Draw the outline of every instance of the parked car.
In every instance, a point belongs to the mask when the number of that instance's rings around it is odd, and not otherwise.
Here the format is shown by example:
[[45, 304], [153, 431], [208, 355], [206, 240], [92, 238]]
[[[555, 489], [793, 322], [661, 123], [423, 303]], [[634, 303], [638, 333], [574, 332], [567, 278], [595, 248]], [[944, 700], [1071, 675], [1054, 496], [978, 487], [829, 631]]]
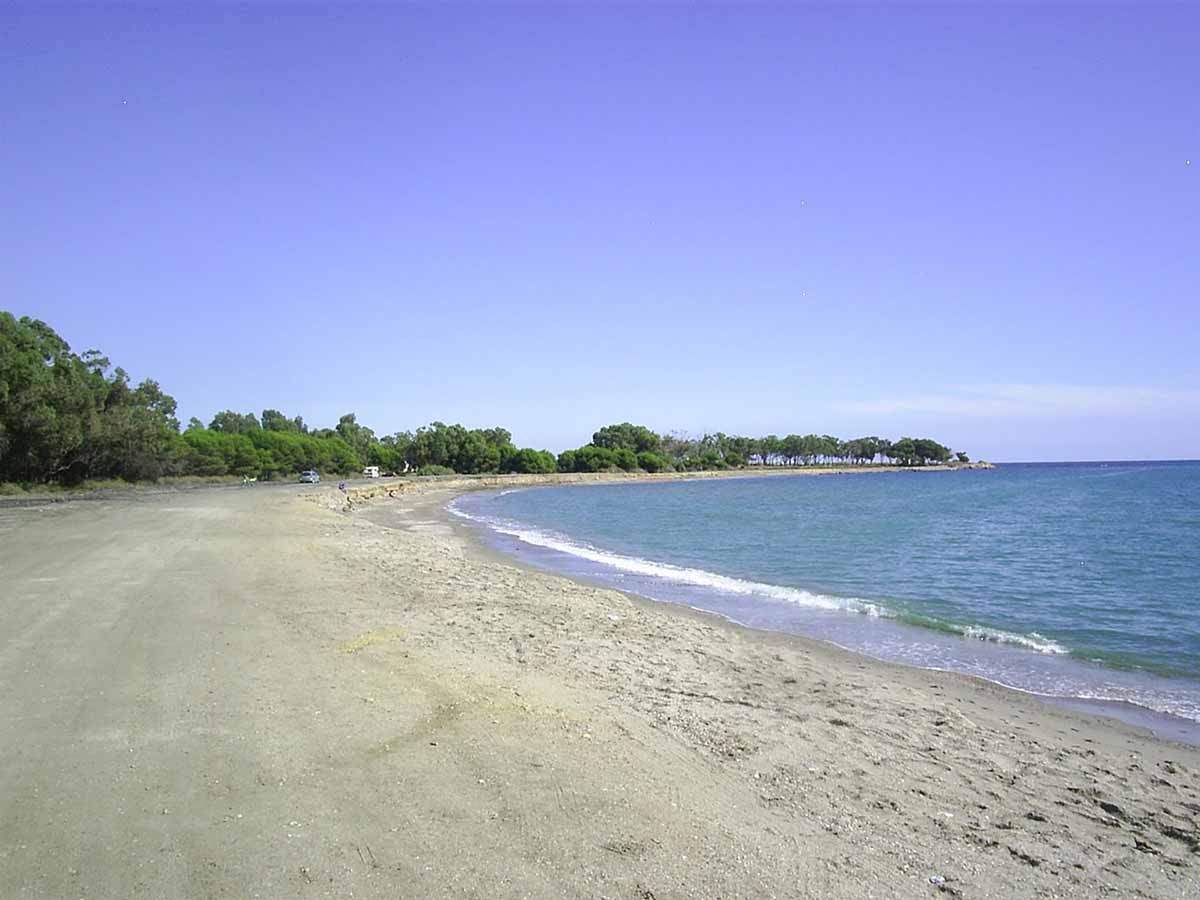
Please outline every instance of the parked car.
[[302, 483], [310, 483], [315, 484], [320, 482], [320, 476], [318, 472], [314, 470], [309, 470], [301, 473], [298, 480]]
[[370, 478], [380, 478], [380, 466], [367, 466], [362, 471], [363, 477]]

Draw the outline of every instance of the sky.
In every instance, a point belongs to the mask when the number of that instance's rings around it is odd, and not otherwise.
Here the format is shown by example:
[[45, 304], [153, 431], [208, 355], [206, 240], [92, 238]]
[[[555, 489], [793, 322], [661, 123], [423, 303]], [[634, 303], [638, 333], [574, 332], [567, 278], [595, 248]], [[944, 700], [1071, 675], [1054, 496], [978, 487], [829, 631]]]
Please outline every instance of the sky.
[[79, 351], [98, 347], [136, 379], [153, 377], [178, 400], [181, 419], [272, 407], [326, 427], [347, 411], [382, 435], [438, 420], [509, 428], [519, 444], [559, 450], [586, 442], [599, 425], [629, 419], [660, 431], [927, 435], [983, 459], [1030, 460], [1196, 457], [1200, 421], [1200, 5], [1153, 5], [457, 4], [7, 4], [0, 6], [0, 308], [47, 321]]

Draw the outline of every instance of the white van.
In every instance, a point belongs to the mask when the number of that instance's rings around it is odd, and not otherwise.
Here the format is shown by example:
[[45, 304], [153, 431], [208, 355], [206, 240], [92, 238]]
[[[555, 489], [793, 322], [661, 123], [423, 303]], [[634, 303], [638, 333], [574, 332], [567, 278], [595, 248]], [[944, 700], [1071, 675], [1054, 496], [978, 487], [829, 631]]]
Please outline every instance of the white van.
[[380, 478], [380, 466], [367, 466], [362, 471], [362, 475], [367, 478]]

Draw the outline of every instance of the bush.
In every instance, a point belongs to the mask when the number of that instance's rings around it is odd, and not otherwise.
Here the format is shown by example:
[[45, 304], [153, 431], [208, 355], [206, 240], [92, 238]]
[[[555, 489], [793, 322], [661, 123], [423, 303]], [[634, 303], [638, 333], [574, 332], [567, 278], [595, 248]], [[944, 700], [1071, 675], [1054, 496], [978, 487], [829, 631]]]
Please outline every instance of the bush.
[[661, 437], [646, 427], [627, 422], [603, 427], [593, 434], [592, 445], [612, 450], [627, 449], [635, 452], [654, 452], [660, 449], [662, 441]]
[[625, 448], [620, 448], [613, 451], [614, 460], [616, 465], [624, 471], [629, 472], [635, 470], [638, 466], [638, 460], [637, 455], [633, 450]]
[[617, 466], [616, 458], [613, 451], [605, 448], [588, 445], [581, 448], [575, 452], [575, 471], [582, 472], [599, 472], [611, 470]]
[[415, 472], [419, 476], [436, 476], [453, 475], [457, 474], [453, 469], [442, 465], [426, 465], [421, 467]]
[[660, 455], [649, 451], [643, 451], [637, 455], [637, 463], [638, 467], [647, 472], [654, 473], [667, 470], [668, 466], [667, 460]]
[[523, 448], [506, 458], [501, 468], [501, 472], [510, 473], [535, 474], [545, 474], [554, 472], [558, 466], [553, 455], [546, 451], [540, 451], [529, 448]]

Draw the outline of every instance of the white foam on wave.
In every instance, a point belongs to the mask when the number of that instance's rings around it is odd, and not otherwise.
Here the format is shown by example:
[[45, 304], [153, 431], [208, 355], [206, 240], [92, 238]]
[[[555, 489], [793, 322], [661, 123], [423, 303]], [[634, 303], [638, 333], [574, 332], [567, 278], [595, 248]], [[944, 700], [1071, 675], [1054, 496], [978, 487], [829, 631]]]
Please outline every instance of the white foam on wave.
[[[856, 613], [875, 618], [897, 618], [898, 614], [887, 606], [858, 598], [840, 598], [799, 589], [740, 579], [703, 570], [617, 554], [571, 540], [564, 536], [529, 527], [520, 523], [493, 517], [472, 515], [459, 508], [454, 501], [446, 508], [455, 515], [481, 524], [499, 533], [515, 538], [524, 543], [594, 562], [616, 572], [618, 578], [627, 573], [703, 588], [729, 594], [760, 597], [812, 609]], [[951, 625], [951, 630], [963, 637], [994, 643], [1010, 645], [1045, 654], [1069, 654], [1069, 650], [1056, 642], [1037, 633], [1020, 634], [978, 625], [961, 626]]]
[[1087, 702], [1126, 704], [1143, 708], [1161, 714], [1200, 723], [1200, 705], [1193, 697], [1165, 695], [1151, 691], [1090, 690], [1084, 689], [1069, 693], [1048, 695], [1055, 699], [1080, 700]]
[[[1020, 693], [1057, 701], [1127, 705], [1141, 708], [1149, 712], [1200, 723], [1200, 704], [1193, 694], [1183, 691], [1140, 689], [1131, 686], [1123, 687], [1109, 683], [1098, 686], [1088, 686], [1076, 680], [1070, 680], [1059, 683], [1028, 685], [1013, 679], [1002, 672], [992, 673], [966, 670], [965, 674], [971, 675]], [[918, 665], [919, 668], [935, 671], [963, 673], [965, 670], [939, 665]]]
[[1069, 650], [1060, 644], [1036, 632], [1031, 632], [1025, 635], [982, 626], [971, 625], [961, 628], [961, 634], [965, 637], [990, 642], [1020, 646], [1040, 653], [1051, 654], [1069, 654]]
[[730, 594], [758, 596], [815, 609], [855, 612], [875, 617], [892, 618], [895, 614], [884, 606], [856, 598], [839, 598], [798, 589], [744, 580], [699, 569], [679, 566], [614, 553], [510, 521], [468, 514], [452, 503], [448, 508], [455, 515], [481, 523], [495, 531], [529, 544], [587, 560], [621, 572], [666, 580], [679, 584], [691, 585]]

